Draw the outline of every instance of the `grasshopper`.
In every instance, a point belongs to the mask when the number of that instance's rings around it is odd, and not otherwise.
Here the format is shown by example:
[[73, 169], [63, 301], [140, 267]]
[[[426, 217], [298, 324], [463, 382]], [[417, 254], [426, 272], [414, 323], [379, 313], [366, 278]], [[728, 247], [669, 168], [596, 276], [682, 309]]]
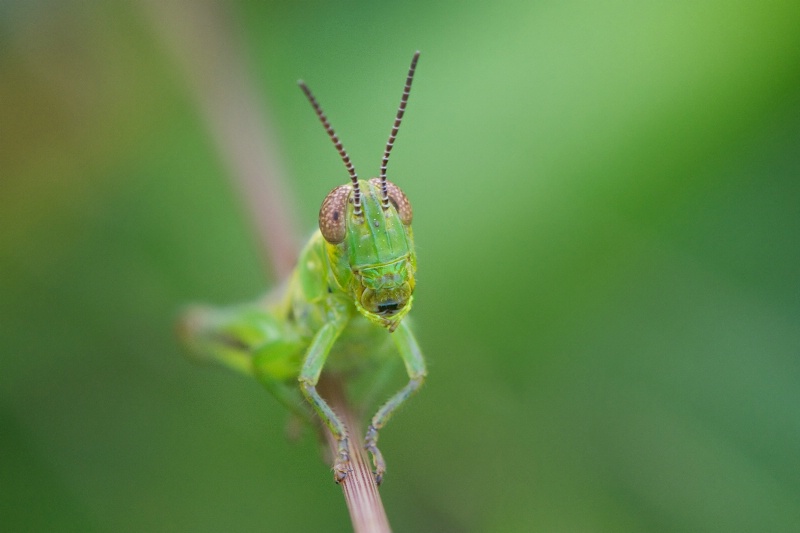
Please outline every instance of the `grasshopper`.
[[348, 439], [343, 422], [315, 389], [323, 370], [333, 372], [353, 371], [376, 357], [385, 357], [392, 341], [404, 364], [410, 381], [382, 405], [373, 416], [365, 434], [365, 448], [372, 456], [376, 483], [381, 484], [387, 466], [377, 446], [379, 432], [400, 406], [421, 387], [427, 373], [423, 355], [407, 321], [403, 321], [411, 308], [415, 283], [416, 261], [413, 238], [411, 204], [400, 188], [386, 178], [387, 165], [407, 104], [419, 53], [414, 53], [399, 106], [382, 159], [379, 177], [360, 181], [348, 155], [313, 94], [302, 80], [298, 82], [346, 166], [351, 182], [334, 188], [324, 199], [319, 214], [319, 226], [300, 253], [296, 267], [286, 283], [254, 303], [219, 309], [194, 305], [182, 317], [180, 333], [189, 351], [198, 357], [215, 360], [257, 379], [283, 404], [302, 419], [314, 423], [310, 407], [338, 441], [333, 468], [335, 482], [344, 481], [349, 470]]

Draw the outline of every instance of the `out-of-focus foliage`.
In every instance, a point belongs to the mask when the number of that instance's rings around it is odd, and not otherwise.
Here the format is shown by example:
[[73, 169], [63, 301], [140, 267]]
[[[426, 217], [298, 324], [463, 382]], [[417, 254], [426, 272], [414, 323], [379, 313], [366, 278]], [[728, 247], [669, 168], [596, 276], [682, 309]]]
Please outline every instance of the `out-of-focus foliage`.
[[[381, 443], [390, 468], [382, 493], [396, 531], [799, 531], [800, 525], [800, 4], [794, 0], [722, 2], [500, 2], [324, 3], [246, 1], [228, 4], [246, 47], [250, 67], [277, 129], [281, 151], [309, 233], [324, 194], [347, 175], [294, 81], [302, 76], [315, 90], [363, 176], [376, 172], [411, 53], [422, 50], [417, 79], [389, 172], [413, 201], [420, 266], [414, 321], [430, 365], [429, 384], [383, 433]], [[21, 1], [0, 5], [0, 522], [9, 531], [348, 531], [343, 501], [311, 437], [292, 445], [285, 437], [285, 412], [258, 384], [213, 368], [197, 368], [181, 358], [171, 327], [178, 308], [189, 301], [228, 303], [254, 298], [272, 283], [261, 271], [255, 242], [182, 75], [140, 4]]]

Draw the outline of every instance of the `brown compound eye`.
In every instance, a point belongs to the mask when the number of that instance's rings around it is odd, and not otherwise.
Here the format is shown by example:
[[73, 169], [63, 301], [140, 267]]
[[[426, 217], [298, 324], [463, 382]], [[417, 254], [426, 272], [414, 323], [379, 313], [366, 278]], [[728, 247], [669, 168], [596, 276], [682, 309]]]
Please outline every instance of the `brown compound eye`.
[[352, 191], [352, 187], [348, 184], [339, 186], [334, 189], [327, 195], [322, 204], [319, 214], [319, 228], [325, 240], [332, 244], [337, 244], [343, 242], [346, 234], [346, 216], [348, 199]]
[[[412, 221], [413, 215], [412, 207], [406, 196], [400, 188], [392, 182], [387, 180], [386, 183], [388, 196], [390, 202], [395, 208], [403, 225], [410, 225]], [[379, 178], [372, 178], [370, 181], [380, 190], [381, 184]]]

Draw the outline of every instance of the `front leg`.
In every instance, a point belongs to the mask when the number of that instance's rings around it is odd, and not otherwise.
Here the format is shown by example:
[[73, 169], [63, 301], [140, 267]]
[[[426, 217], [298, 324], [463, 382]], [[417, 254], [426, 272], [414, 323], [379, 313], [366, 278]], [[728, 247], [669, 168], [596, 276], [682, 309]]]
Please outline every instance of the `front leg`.
[[365, 447], [372, 455], [375, 468], [375, 477], [377, 485], [381, 483], [386, 469], [386, 465], [382, 455], [377, 447], [378, 435], [379, 430], [383, 427], [392, 415], [411, 395], [419, 389], [423, 382], [427, 373], [424, 359], [418, 344], [406, 322], [401, 322], [398, 328], [392, 335], [406, 368], [409, 379], [409, 383], [388, 400], [374, 415], [365, 437]]
[[316, 387], [325, 362], [336, 340], [344, 327], [346, 320], [338, 322], [331, 322], [324, 325], [313, 338], [305, 357], [299, 377], [300, 387], [303, 394], [310, 403], [320, 418], [324, 422], [338, 442], [337, 455], [334, 465], [334, 479], [338, 483], [344, 480], [349, 470], [348, 464], [349, 460], [347, 435], [345, 426], [329, 405], [317, 392]]

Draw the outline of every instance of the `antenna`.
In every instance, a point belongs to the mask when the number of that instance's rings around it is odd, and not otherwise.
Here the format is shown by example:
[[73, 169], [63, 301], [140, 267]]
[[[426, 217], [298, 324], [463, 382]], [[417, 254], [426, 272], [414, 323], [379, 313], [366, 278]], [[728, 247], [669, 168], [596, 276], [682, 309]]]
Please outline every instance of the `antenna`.
[[[298, 80], [298, 84], [306, 96], [313, 107], [324, 128], [333, 142], [345, 165], [350, 176], [354, 192], [353, 196], [354, 200], [354, 213], [357, 217], [362, 215], [361, 204], [361, 194], [357, 174], [351, 161], [341, 142], [329, 122], [325, 114], [310, 90], [303, 80]], [[384, 197], [386, 195], [384, 186]], [[395, 124], [399, 124], [398, 120]], [[407, 95], [403, 97], [407, 98]]]
[[382, 201], [382, 205], [383, 209], [389, 209], [389, 200], [387, 184], [386, 172], [389, 156], [398, 132], [407, 104], [415, 71], [420, 54], [417, 50], [412, 59], [408, 74], [397, 113], [384, 153], [380, 169], [380, 177]]

